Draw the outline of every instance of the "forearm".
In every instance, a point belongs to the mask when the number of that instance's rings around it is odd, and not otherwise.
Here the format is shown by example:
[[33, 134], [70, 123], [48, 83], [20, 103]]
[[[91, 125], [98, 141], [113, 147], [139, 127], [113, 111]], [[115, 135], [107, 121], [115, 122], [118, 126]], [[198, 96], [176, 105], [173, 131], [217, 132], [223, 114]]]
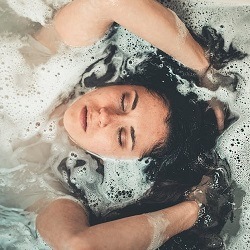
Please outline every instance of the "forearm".
[[179, 233], [192, 227], [196, 220], [198, 215], [197, 204], [186, 202], [175, 206], [152, 213], [134, 216], [110, 222], [101, 224], [91, 227], [86, 231], [78, 235], [86, 238], [91, 249], [102, 249], [103, 246], [110, 250], [124, 249], [156, 249], [171, 237]]
[[202, 48], [193, 38], [184, 24], [177, 16], [175, 13], [165, 7], [161, 4], [154, 0], [121, 0], [117, 1], [105, 1], [110, 11], [109, 14], [113, 20], [137, 35], [149, 42], [185, 65], [197, 71], [205, 71], [208, 67], [209, 64], [205, 56], [204, 50]]
[[[101, 37], [115, 21], [137, 35], [141, 37], [182, 63], [187, 66], [197, 71], [204, 72], [208, 66], [208, 62], [201, 46], [194, 40], [185, 26], [174, 12], [173, 12], [154, 0], [74, 0], [56, 13], [53, 22], [53, 26], [43, 28], [40, 32], [35, 35], [36, 39], [40, 41], [45, 45], [53, 50], [57, 50], [54, 40], [58, 39], [71, 46], [84, 46], [89, 45]], [[55, 31], [59, 37], [53, 37]]]
[[198, 207], [195, 202], [184, 202], [180, 204], [157, 212], [130, 217], [110, 222], [97, 225], [92, 227], [88, 227], [86, 217], [79, 205], [75, 204], [71, 201], [63, 200], [53, 203], [44, 210], [37, 218], [37, 228], [43, 238], [56, 249], [115, 249], [148, 249], [152, 241], [155, 237], [159, 240], [153, 244], [162, 243], [172, 236], [185, 230], [191, 227], [197, 219]]

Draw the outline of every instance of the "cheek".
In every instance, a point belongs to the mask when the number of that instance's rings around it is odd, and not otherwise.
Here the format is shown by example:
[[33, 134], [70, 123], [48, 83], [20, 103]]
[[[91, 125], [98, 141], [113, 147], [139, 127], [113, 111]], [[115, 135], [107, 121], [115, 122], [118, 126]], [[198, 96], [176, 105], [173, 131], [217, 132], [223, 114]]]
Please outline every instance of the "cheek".
[[99, 130], [101, 131], [96, 131], [92, 134], [88, 134], [85, 138], [84, 144], [88, 147], [88, 146], [93, 148], [92, 149], [99, 148], [97, 149], [109, 150], [112, 146], [113, 145], [111, 137], [112, 138], [113, 136], [109, 133], [111, 132], [107, 131]]
[[70, 110], [67, 110], [64, 115], [63, 119], [63, 123], [64, 127], [66, 130], [68, 134], [72, 136], [72, 131], [73, 133], [75, 125], [72, 121], [72, 116], [70, 112]]

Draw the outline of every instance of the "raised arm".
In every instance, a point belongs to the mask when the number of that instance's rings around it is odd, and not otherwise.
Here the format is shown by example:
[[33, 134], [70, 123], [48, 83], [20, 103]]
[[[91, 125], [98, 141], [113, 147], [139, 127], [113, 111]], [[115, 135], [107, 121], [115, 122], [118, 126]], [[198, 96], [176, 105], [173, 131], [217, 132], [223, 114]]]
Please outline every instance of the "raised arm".
[[167, 240], [174, 235], [190, 228], [194, 224], [197, 219], [199, 208], [195, 201], [185, 201], [175, 206], [151, 213], [129, 217], [126, 218], [89, 227], [87, 217], [81, 206], [71, 200], [61, 199], [53, 202], [38, 215], [37, 220], [37, 228], [42, 237], [55, 249], [79, 250], [94, 249], [96, 250], [101, 249], [117, 250], [118, 249], [155, 249]]
[[[203, 50], [199, 44], [194, 40], [181, 20], [177, 17], [175, 13], [165, 7], [161, 4], [154, 0], [74, 0], [69, 4], [62, 8], [54, 17], [54, 26], [58, 34], [58, 38], [69, 45], [76, 46], [80, 46], [89, 45], [102, 36], [113, 23], [116, 22], [170, 55], [185, 65], [201, 73], [205, 71], [208, 67], [208, 63]], [[50, 40], [53, 35], [48, 36], [48, 33], [53, 33], [54, 31], [47, 27], [39, 32], [36, 36], [36, 38], [55, 51], [56, 47]]]
[[[113, 18], [113, 20], [126, 28], [133, 33], [134, 33], [170, 55], [185, 65], [195, 70], [204, 72], [207, 68], [209, 64], [201, 47], [192, 37], [183, 22], [179, 19], [175, 13], [161, 4], [154, 0], [119, 0], [114, 2], [113, 7], [110, 7], [108, 11], [109, 15]], [[111, 3], [113, 1], [107, 1]]]

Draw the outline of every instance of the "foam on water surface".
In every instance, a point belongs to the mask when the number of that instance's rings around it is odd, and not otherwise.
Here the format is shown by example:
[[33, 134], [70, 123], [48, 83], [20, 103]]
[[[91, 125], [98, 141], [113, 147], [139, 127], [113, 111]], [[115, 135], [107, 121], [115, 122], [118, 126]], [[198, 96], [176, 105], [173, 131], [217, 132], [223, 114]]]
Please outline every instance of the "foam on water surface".
[[[57, 55], [51, 56], [45, 48], [45, 56], [41, 56], [35, 41], [25, 34], [25, 29], [6, 26], [6, 29], [1, 30], [0, 47], [1, 58], [0, 67], [1, 82], [0, 95], [0, 135], [2, 140], [0, 155], [1, 159], [0, 178], [0, 204], [6, 206], [2, 208], [8, 215], [1, 225], [1, 248], [30, 249], [41, 249], [48, 248], [38, 241], [33, 234], [29, 234], [29, 229], [25, 230], [27, 219], [23, 217], [21, 210], [17, 210], [15, 217], [11, 207], [25, 209], [41, 199], [46, 202], [65, 195], [71, 194], [72, 187], [65, 184], [70, 181], [77, 188], [84, 191], [84, 195], [91, 209], [97, 214], [105, 214], [115, 208], [119, 208], [138, 199], [150, 188], [151, 184], [146, 178], [144, 171], [146, 165], [144, 161], [136, 161], [116, 162], [107, 159], [103, 160], [105, 166], [103, 175], [97, 172], [97, 163], [88, 155], [70, 144], [63, 128], [58, 127], [60, 115], [56, 114], [52, 119], [50, 115], [57, 106], [75, 91], [75, 86], [81, 79], [81, 75], [90, 64], [107, 55], [106, 50], [108, 43], [105, 37], [94, 45], [84, 48], [67, 48], [63, 47]], [[33, 1], [29, 4], [24, 1], [10, 1], [8, 3], [12, 9], [8, 8], [6, 2], [3, 3], [2, 13], [6, 16], [7, 12], [11, 13], [10, 17], [16, 19], [16, 26], [20, 17], [14, 15], [13, 10], [22, 16], [34, 21], [44, 24], [50, 17], [52, 13], [52, 8], [58, 8], [66, 1]], [[23, 25], [29, 30], [33, 31], [37, 28], [26, 19]], [[150, 46], [146, 44], [140, 46], [140, 42], [135, 41], [137, 51]], [[100, 76], [106, 70], [107, 66], [99, 64], [99, 71]], [[66, 163], [61, 170], [59, 166], [63, 159], [67, 159]], [[65, 188], [58, 182], [59, 178], [64, 182]], [[87, 90], [78, 86], [80, 93]], [[39, 61], [34, 58], [32, 54], [37, 54]], [[117, 57], [117, 66], [122, 60]], [[83, 164], [73, 167], [79, 161]], [[126, 53], [135, 53], [132, 49]], [[134, 37], [127, 33], [126, 37]], [[18, 222], [14, 223], [16, 217]]]
[[96, 161], [88, 154], [82, 150], [78, 149], [74, 146], [69, 147], [67, 143], [62, 143], [62, 137], [64, 138], [64, 142], [68, 139], [62, 135], [59, 140], [53, 143], [52, 150], [52, 155], [49, 163], [55, 175], [63, 182], [66, 189], [76, 194], [80, 194], [80, 198], [86, 198], [89, 206], [96, 215], [105, 215], [112, 210], [117, 209], [136, 201], [150, 188], [152, 184], [144, 173], [145, 168], [147, 167], [151, 160], [146, 158], [142, 160], [118, 160], [103, 158], [103, 166], [98, 165]]
[[[49, 192], [48, 198], [56, 197], [71, 191], [69, 186], [66, 191], [57, 184], [52, 174], [52, 170], [63, 180], [68, 178], [80, 188], [85, 185], [87, 199], [94, 210], [98, 213], [104, 214], [109, 211], [101, 210], [105, 205], [114, 206], [119, 198], [125, 205], [135, 200], [149, 188], [151, 183], [146, 180], [143, 172], [145, 165], [137, 161], [136, 175], [131, 168], [135, 163], [128, 165], [124, 162], [127, 173], [111, 160], [104, 163], [109, 167], [104, 169], [104, 175], [97, 172], [97, 166], [95, 161], [84, 153], [73, 146], [68, 146], [67, 138], [61, 136], [61, 129], [57, 129], [58, 119], [49, 117], [51, 111], [74, 90], [74, 86], [80, 81], [82, 72], [92, 63], [104, 56], [109, 42], [105, 40], [87, 48], [62, 50], [59, 54], [45, 60], [43, 65], [34, 66], [26, 61], [22, 48], [29, 45], [29, 39], [24, 36], [26, 32], [36, 30], [36, 25], [32, 22], [46, 23], [51, 17], [54, 10], [71, 1], [36, 0], [30, 1], [7, 0], [0, 3], [0, 11], [3, 17], [9, 16], [10, 26], [1, 27], [0, 50], [1, 57], [0, 64], [0, 116], [1, 156], [0, 184], [1, 188], [0, 199], [2, 205], [27, 208], [38, 197], [42, 197]], [[234, 237], [229, 229], [235, 225], [230, 223], [225, 231], [230, 237], [226, 249], [250, 249], [249, 241], [250, 229], [249, 217], [250, 211], [249, 183], [250, 173], [249, 163], [250, 157], [249, 151], [250, 147], [250, 71], [249, 56], [242, 61], [229, 63], [223, 72], [237, 72], [240, 76], [237, 92], [233, 94], [222, 88], [215, 92], [199, 89], [194, 89], [199, 95], [202, 100], [215, 95], [220, 99], [228, 102], [232, 111], [239, 115], [239, 119], [219, 138], [217, 148], [222, 157], [226, 157], [230, 164], [234, 180], [246, 193], [238, 210], [242, 209], [241, 217], [235, 219], [240, 221], [240, 229]], [[229, 1], [219, 0], [215, 1], [181, 0], [177, 1], [160, 1], [172, 8], [194, 31], [200, 32], [204, 25], [210, 25], [218, 30], [225, 39], [225, 48], [232, 42], [235, 47], [250, 54], [250, 32], [249, 28], [250, 16], [250, 8], [247, 1]], [[9, 209], [1, 207], [0, 212], [4, 214], [0, 229], [2, 249], [13, 246], [19, 249], [44, 249], [47, 247], [37, 242], [31, 229], [27, 226], [29, 219], [23, 215], [22, 211]], [[155, 51], [150, 45], [120, 27], [113, 40], [126, 55], [131, 55], [145, 51]], [[132, 59], [129, 63], [131, 70], [143, 59]], [[66, 158], [68, 159], [60, 173], [57, 166]], [[73, 168], [79, 159], [84, 158], [86, 163]], [[121, 59], [118, 54], [115, 60], [118, 69], [121, 65]], [[106, 69], [106, 65], [100, 65], [100, 76]], [[140, 189], [136, 189], [138, 180], [142, 184]], [[72, 169], [69, 175], [65, 174], [66, 169]], [[126, 178], [130, 179], [134, 176], [130, 183], [126, 183]], [[182, 91], [188, 91], [183, 84]], [[123, 178], [118, 178], [120, 174], [124, 174]], [[15, 16], [15, 11], [21, 17]]]
[[[210, 95], [217, 95], [218, 98], [229, 103], [230, 109], [240, 117], [230, 128], [225, 131], [218, 141], [217, 148], [221, 156], [227, 159], [231, 167], [233, 179], [236, 181], [237, 185], [245, 190], [245, 196], [243, 197], [242, 192], [236, 194], [242, 197], [237, 197], [238, 203], [236, 203], [236, 217], [233, 223], [228, 223], [224, 229], [225, 235], [229, 234], [230, 239], [227, 242], [226, 249], [249, 249], [250, 245], [249, 238], [250, 229], [249, 224], [250, 204], [249, 187], [250, 171], [249, 164], [250, 140], [249, 142], [250, 130], [249, 107], [250, 103], [250, 64], [249, 55], [242, 61], [232, 62], [222, 71], [227, 72], [232, 71], [240, 75], [239, 83], [235, 94], [221, 94], [221, 89], [216, 93], [212, 93], [206, 90], [197, 90], [200, 94], [201, 99], [205, 99]], [[248, 1], [221, 1], [180, 1], [178, 7], [173, 2], [172, 7], [182, 14], [182, 18], [187, 21], [191, 28], [197, 31], [201, 31], [201, 28], [205, 25], [210, 25], [215, 28], [222, 34], [225, 41], [225, 46], [227, 49], [232, 41], [235, 47], [249, 54], [250, 50], [250, 29], [249, 25], [250, 19], [250, 7]], [[238, 228], [238, 220], [240, 226], [239, 231], [235, 233], [235, 228]], [[241, 205], [241, 198], [243, 200]], [[243, 7], [239, 6], [247, 5]]]

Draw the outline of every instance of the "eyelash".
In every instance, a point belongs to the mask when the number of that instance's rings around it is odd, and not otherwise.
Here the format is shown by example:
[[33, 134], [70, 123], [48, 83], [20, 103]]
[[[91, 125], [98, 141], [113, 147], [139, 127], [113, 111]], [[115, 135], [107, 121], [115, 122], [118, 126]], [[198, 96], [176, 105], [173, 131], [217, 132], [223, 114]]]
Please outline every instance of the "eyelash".
[[122, 139], [121, 141], [122, 128], [120, 128], [118, 132], [118, 142], [120, 146], [123, 146]]
[[121, 98], [120, 99], [120, 104], [122, 111], [125, 111], [124, 102], [125, 98], [125, 94], [122, 94]]

